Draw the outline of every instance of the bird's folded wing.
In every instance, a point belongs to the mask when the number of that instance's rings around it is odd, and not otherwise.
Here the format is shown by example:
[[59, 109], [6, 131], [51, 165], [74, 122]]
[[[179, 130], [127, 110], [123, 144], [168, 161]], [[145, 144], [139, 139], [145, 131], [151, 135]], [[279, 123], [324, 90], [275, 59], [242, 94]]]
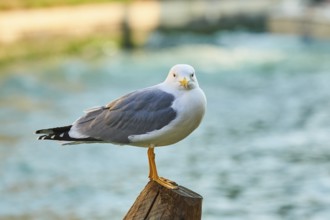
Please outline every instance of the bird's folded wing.
[[111, 142], [121, 144], [125, 144], [129, 143], [129, 136], [132, 135], [145, 134], [152, 131], [160, 129], [168, 124], [177, 117], [175, 110], [171, 107], [175, 97], [173, 95], [158, 89], [145, 89], [143, 90], [137, 91], [124, 96], [102, 107], [97, 107], [87, 111], [87, 114], [77, 120], [73, 125], [72, 129], [82, 135], [102, 140], [107, 142]]

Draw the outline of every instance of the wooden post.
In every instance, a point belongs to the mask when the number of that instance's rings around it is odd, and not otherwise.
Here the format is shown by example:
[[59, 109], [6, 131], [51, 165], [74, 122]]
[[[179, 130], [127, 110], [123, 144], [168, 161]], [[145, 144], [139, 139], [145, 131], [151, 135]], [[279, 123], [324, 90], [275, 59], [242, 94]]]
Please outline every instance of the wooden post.
[[154, 181], [149, 181], [132, 206], [124, 218], [124, 220], [145, 220], [149, 219], [172, 220], [200, 220], [202, 211], [202, 196], [180, 185], [179, 188], [174, 190], [168, 189], [160, 185]]

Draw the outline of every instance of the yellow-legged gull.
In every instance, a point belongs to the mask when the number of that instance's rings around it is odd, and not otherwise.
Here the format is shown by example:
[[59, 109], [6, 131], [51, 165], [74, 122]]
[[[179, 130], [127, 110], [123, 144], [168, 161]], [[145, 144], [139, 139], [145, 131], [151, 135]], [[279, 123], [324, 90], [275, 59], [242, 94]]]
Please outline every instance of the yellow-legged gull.
[[171, 68], [165, 81], [157, 85], [138, 90], [123, 96], [104, 106], [94, 108], [87, 110], [83, 116], [78, 119], [71, 125], [53, 128], [37, 130], [35, 134], [44, 134], [37, 139], [44, 140], [56, 140], [61, 141], [65, 144], [96, 143], [110, 143], [122, 145], [129, 145], [143, 147], [148, 147], [149, 171], [149, 178], [168, 188], [174, 189], [178, 186], [173, 182], [158, 176], [155, 161], [154, 147], [164, 146], [173, 144], [187, 137], [192, 131], [198, 127], [204, 115], [206, 106], [206, 99], [204, 93], [199, 86], [193, 66], [185, 64], [177, 64]]

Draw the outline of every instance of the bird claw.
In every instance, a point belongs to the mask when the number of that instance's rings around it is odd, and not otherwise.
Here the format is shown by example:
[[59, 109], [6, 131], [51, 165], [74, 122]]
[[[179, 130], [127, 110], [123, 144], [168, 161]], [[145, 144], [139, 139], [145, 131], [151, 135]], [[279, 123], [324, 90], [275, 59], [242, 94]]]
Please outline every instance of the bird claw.
[[178, 189], [178, 184], [175, 182], [162, 177], [157, 178], [159, 179], [152, 179], [155, 181], [166, 188], [171, 189]]

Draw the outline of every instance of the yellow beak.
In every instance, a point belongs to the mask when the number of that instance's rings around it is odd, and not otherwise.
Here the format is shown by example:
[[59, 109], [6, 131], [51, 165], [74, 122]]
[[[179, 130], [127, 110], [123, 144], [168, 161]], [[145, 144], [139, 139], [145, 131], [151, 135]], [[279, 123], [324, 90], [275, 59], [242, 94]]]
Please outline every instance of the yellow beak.
[[189, 81], [186, 81], [188, 80], [184, 77], [183, 79], [179, 81], [181, 86], [183, 86], [186, 90], [188, 87]]

